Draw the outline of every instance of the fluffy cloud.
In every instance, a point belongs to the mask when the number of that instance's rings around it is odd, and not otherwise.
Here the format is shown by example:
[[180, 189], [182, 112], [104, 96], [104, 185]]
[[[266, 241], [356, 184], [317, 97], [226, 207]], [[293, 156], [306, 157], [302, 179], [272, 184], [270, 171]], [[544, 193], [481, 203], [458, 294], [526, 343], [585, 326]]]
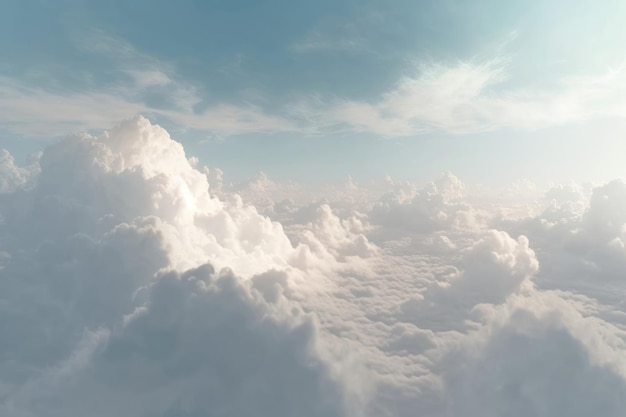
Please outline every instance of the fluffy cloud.
[[[2, 195], [2, 266], [0, 273], [2, 321], [2, 407], [8, 415], [196, 415], [218, 413], [226, 415], [345, 415], [346, 389], [320, 356], [315, 322], [280, 294], [288, 291], [290, 276], [301, 277], [304, 272], [296, 268], [301, 252], [309, 253], [309, 268], [317, 264], [312, 251], [292, 245], [280, 225], [259, 214], [234, 194], [225, 202], [211, 195], [206, 175], [191, 166], [180, 144], [171, 140], [166, 131], [138, 117], [96, 137], [87, 135], [75, 136], [47, 148], [40, 159], [41, 172], [33, 186], [27, 186], [26, 169], [15, 168], [10, 157], [2, 178], [20, 190]], [[211, 266], [198, 267], [209, 261], [223, 272], [216, 274]], [[284, 278], [270, 280], [271, 274]]]
[[37, 161], [33, 161], [28, 167], [20, 167], [16, 165], [13, 156], [5, 149], [0, 149], [0, 193], [12, 192], [21, 187], [27, 187], [38, 174], [39, 168]]
[[480, 222], [480, 215], [464, 199], [464, 187], [460, 180], [447, 171], [435, 181], [429, 183], [419, 191], [412, 183], [404, 183], [394, 184], [393, 191], [384, 194], [372, 209], [371, 217], [373, 222], [381, 225], [390, 230], [396, 229], [406, 233], [407, 229], [415, 233], [425, 234], [454, 227], [459, 228], [476, 228]]
[[626, 397], [626, 317], [620, 295], [625, 264], [626, 186], [619, 180], [590, 189], [573, 185], [555, 187], [529, 209], [513, 201], [510, 210], [531, 216], [503, 216], [502, 195], [472, 197], [473, 190], [449, 172], [423, 187], [386, 179], [381, 187], [348, 183], [307, 193], [293, 184], [286, 186], [262, 176], [240, 186], [223, 185], [220, 169], [202, 167], [163, 129], [137, 117], [99, 135], [80, 134], [51, 145], [28, 167], [19, 167], [7, 151], [0, 156], [0, 414], [21, 417], [102, 415], [145, 416], [253, 415], [268, 416], [492, 416], [619, 415]]
[[594, 297], [611, 297], [611, 288], [621, 288], [623, 272], [626, 266], [623, 247], [626, 219], [623, 214], [626, 207], [626, 185], [620, 180], [615, 180], [606, 184], [587, 189], [576, 185], [556, 186], [547, 192], [543, 210], [537, 215], [504, 225], [516, 234], [525, 234], [541, 248], [538, 253], [542, 269], [538, 277], [538, 282], [545, 287], [576, 290]]
[[217, 274], [209, 264], [181, 274], [171, 272], [159, 276], [155, 282], [143, 289], [145, 301], [110, 330], [88, 334], [89, 343], [79, 344], [63, 364], [47, 370], [13, 394], [14, 401], [6, 412], [27, 410], [34, 415], [129, 415], [197, 416], [204, 415], [339, 416], [344, 414], [344, 392], [315, 353], [316, 328], [310, 318], [294, 316], [264, 302], [258, 293], [227, 271]]
[[446, 368], [445, 381], [449, 391], [449, 415], [494, 416], [502, 415], [521, 416], [586, 416], [592, 414], [620, 416], [625, 404], [626, 384], [618, 369], [624, 366], [621, 359], [608, 365], [609, 357], [621, 356], [624, 348], [623, 332], [611, 326], [606, 327], [590, 318], [585, 318], [555, 294], [547, 293], [515, 297], [505, 306], [497, 311], [498, 319], [472, 336], [444, 359], [453, 365]]

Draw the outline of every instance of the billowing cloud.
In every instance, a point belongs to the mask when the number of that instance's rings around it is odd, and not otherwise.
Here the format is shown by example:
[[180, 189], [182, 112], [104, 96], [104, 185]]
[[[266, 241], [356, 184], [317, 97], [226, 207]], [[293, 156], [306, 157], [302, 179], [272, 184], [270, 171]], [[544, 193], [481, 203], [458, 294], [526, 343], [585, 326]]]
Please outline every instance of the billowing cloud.
[[261, 176], [241, 186], [224, 185], [220, 169], [204, 167], [163, 129], [138, 116], [98, 135], [78, 134], [48, 146], [33, 164], [20, 168], [6, 150], [0, 160], [0, 414], [20, 417], [43, 416], [251, 416], [477, 416], [621, 415], [626, 397], [626, 318], [620, 294], [623, 289], [626, 187], [618, 180], [592, 188], [573, 185], [556, 186], [524, 212], [525, 196], [508, 208], [527, 215], [503, 216], [503, 196], [471, 195], [474, 190], [449, 172], [425, 186], [385, 179], [381, 188], [349, 182], [308, 193], [293, 183], [285, 185]]
[[226, 415], [309, 416], [345, 416], [341, 385], [332, 379], [323, 362], [315, 354], [316, 325], [303, 314], [294, 316], [264, 302], [258, 293], [228, 272], [216, 274], [209, 264], [181, 274], [172, 272], [161, 275], [139, 295], [146, 301], [108, 330], [97, 330], [82, 337], [89, 342], [80, 343], [62, 365], [48, 369], [13, 394], [14, 401], [6, 412], [25, 409], [35, 415], [129, 415], [194, 416], [218, 414]]
[[0, 149], [0, 193], [12, 192], [19, 188], [28, 186], [37, 176], [39, 167], [36, 161], [26, 167], [21, 167], [17, 166], [13, 157], [6, 149]]
[[[27, 185], [26, 170], [15, 167], [9, 155], [3, 177], [11, 186], [2, 197], [2, 316], [2, 408], [10, 415], [146, 415], [190, 415], [221, 413], [228, 415], [344, 415], [347, 390], [319, 354], [316, 322], [279, 294], [288, 291], [290, 276], [301, 277], [304, 271], [297, 268], [303, 252], [308, 258], [307, 268], [316, 268], [315, 254], [303, 246], [293, 247], [280, 225], [258, 214], [252, 206], [245, 206], [236, 195], [224, 202], [211, 194], [206, 175], [191, 166], [180, 144], [171, 140], [166, 131], [138, 117], [96, 137], [88, 135], [75, 136], [46, 148], [38, 164], [39, 173], [33, 186]], [[267, 283], [271, 274], [284, 278]], [[96, 396], [102, 401], [97, 407], [90, 399]]]
[[429, 183], [421, 189], [410, 183], [403, 183], [393, 184], [393, 190], [384, 194], [374, 205], [370, 215], [373, 223], [383, 226], [380, 233], [399, 233], [405, 235], [409, 232], [419, 234], [429, 234], [433, 232], [451, 229], [474, 229], [482, 226], [481, 214], [470, 205], [464, 198], [465, 191], [462, 182], [456, 177], [447, 171], [435, 181]]
[[505, 414], [515, 416], [550, 416], [559, 415], [584, 416], [597, 413], [608, 416], [619, 416], [623, 408], [626, 389], [621, 371], [623, 359], [612, 362], [624, 350], [623, 331], [583, 316], [554, 293], [514, 296], [504, 308], [497, 311], [497, 319], [487, 327], [470, 336], [460, 348], [454, 348], [445, 360], [449, 365], [444, 379], [449, 391], [449, 415], [494, 416]]

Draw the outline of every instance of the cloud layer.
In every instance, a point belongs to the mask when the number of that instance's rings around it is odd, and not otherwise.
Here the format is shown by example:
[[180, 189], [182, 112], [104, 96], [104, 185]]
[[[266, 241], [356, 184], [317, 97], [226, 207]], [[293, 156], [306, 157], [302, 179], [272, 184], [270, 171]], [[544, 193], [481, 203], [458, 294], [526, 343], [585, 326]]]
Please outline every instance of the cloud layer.
[[273, 416], [555, 416], [620, 415], [626, 404], [626, 321], [622, 297], [625, 262], [626, 186], [618, 180], [591, 189], [575, 185], [553, 187], [540, 202], [523, 197], [503, 208], [501, 195], [472, 195], [473, 190], [449, 172], [425, 186], [388, 179], [368, 187], [350, 182], [308, 195], [293, 184], [279, 184], [263, 176], [242, 185], [223, 185], [219, 169], [202, 167], [163, 129], [138, 116], [98, 135], [79, 134], [49, 146], [29, 166], [19, 167], [7, 151], [0, 154], [0, 413], [12, 416]]
[[[181, 130], [197, 130], [215, 137], [271, 133], [297, 133], [303, 135], [315, 135], [363, 133], [384, 138], [417, 136], [432, 132], [466, 134], [506, 129], [535, 130], [558, 126], [568, 126], [624, 117], [626, 105], [623, 99], [626, 82], [626, 70], [622, 64], [582, 75], [575, 72], [559, 74], [552, 86], [541, 88], [515, 80], [507, 56], [499, 54], [489, 59], [471, 59], [456, 62], [424, 60], [405, 67], [396, 79], [366, 98], [305, 89], [281, 93], [281, 103], [270, 101], [266, 91], [250, 90], [236, 91], [227, 99], [207, 95], [207, 85], [185, 81], [174, 65], [143, 52], [124, 40], [95, 29], [75, 39], [73, 47], [77, 53], [106, 63], [106, 75], [116, 80], [99, 85], [91, 79], [92, 73], [82, 74], [81, 88], [61, 88], [59, 79], [38, 76], [27, 78], [0, 73], [0, 120], [9, 132], [27, 136], [43, 137], [75, 131], [102, 129], [131, 114], [149, 114]], [[227, 69], [218, 71], [236, 75], [242, 57], [238, 54]], [[315, 49], [324, 45], [324, 40], [303, 43], [299, 49]]]

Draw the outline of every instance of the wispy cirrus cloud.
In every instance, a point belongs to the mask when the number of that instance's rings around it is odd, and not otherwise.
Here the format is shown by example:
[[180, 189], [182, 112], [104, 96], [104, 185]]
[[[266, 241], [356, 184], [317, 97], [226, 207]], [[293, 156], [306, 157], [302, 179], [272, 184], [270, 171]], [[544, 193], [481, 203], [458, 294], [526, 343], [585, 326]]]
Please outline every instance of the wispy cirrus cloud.
[[93, 129], [110, 124], [110, 120], [123, 119], [129, 115], [141, 113], [147, 109], [142, 103], [130, 101], [122, 89], [109, 89], [98, 91], [80, 92], [60, 91], [49, 91], [43, 88], [24, 84], [17, 80], [6, 77], [0, 77], [0, 121], [2, 125], [11, 131], [22, 134], [37, 136], [66, 134], [70, 131]]
[[100, 32], [94, 32], [77, 42], [77, 47], [107, 60], [116, 81], [98, 85], [94, 83], [78, 89], [48, 88], [13, 77], [0, 75], [0, 121], [8, 130], [28, 136], [63, 134], [71, 130], [101, 129], [132, 114], [143, 114], [163, 119], [183, 128], [204, 131], [223, 137], [251, 133], [289, 132], [307, 135], [357, 133], [388, 137], [418, 136], [432, 131], [456, 134], [465, 134], [503, 129], [534, 130], [626, 115], [626, 67], [620, 67], [598, 74], [565, 77], [549, 89], [510, 87], [506, 81], [512, 81], [506, 58], [501, 58], [480, 62], [433, 63], [419, 66], [413, 75], [407, 75], [398, 80], [393, 87], [376, 97], [362, 99], [318, 94], [314, 92], [293, 94], [278, 105], [259, 98], [258, 94], [235, 102], [213, 97], [199, 86], [183, 78], [174, 65], [159, 60], [138, 50], [128, 43]]
[[106, 70], [114, 75], [115, 81], [101, 84], [93, 83], [81, 88], [64, 88], [57, 86], [53, 89], [26, 81], [16, 77], [0, 76], [0, 122], [10, 131], [29, 136], [66, 135], [69, 131], [101, 129], [130, 115], [143, 114], [166, 119], [180, 127], [209, 131], [222, 136], [227, 136], [253, 132], [295, 131], [299, 129], [292, 121], [270, 114], [260, 107], [249, 102], [236, 104], [206, 99], [198, 86], [181, 79], [174, 65], [159, 60], [137, 50], [129, 43], [96, 30], [85, 37], [77, 39], [77, 48], [106, 59], [110, 67]]
[[509, 78], [506, 66], [501, 59], [482, 63], [461, 62], [452, 66], [433, 65], [422, 68], [417, 76], [405, 76], [393, 88], [372, 101], [361, 101], [337, 98], [332, 99], [324, 106], [303, 104], [303, 112], [315, 115], [316, 119], [330, 125], [334, 124], [344, 126], [348, 129], [390, 137], [412, 136], [434, 131], [463, 134], [508, 128], [530, 130], [584, 122], [597, 119], [626, 116], [626, 68], [608, 69], [604, 74], [566, 77], [551, 90], [542, 90], [522, 88], [508, 89], [501, 85]]

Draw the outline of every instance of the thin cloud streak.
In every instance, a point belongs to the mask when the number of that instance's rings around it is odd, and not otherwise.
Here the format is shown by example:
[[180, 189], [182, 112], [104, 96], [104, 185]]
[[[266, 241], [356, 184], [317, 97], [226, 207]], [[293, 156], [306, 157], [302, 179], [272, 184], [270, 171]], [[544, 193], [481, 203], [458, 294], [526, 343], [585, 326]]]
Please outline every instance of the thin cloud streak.
[[[432, 64], [421, 66], [415, 76], [402, 77], [392, 89], [371, 100], [356, 100], [313, 93], [288, 100], [282, 105], [270, 108], [267, 101], [249, 100], [237, 103], [220, 100], [207, 100], [199, 87], [181, 78], [174, 66], [138, 51], [129, 43], [95, 31], [90, 38], [91, 52], [107, 58], [120, 78], [114, 86], [102, 87], [92, 86], [79, 91], [50, 90], [6, 76], [0, 76], [0, 121], [9, 131], [28, 136], [58, 135], [73, 130], [88, 130], [101, 129], [131, 114], [142, 114], [165, 119], [180, 127], [196, 129], [225, 137], [243, 134], [290, 132], [304, 135], [357, 133], [388, 137], [410, 137], [432, 132], [467, 134], [504, 129], [534, 130], [626, 115], [626, 71], [623, 67], [607, 70], [604, 74], [566, 77], [553, 90], [510, 89], [502, 84], [510, 79], [505, 58], [482, 62], [459, 62], [453, 65]], [[78, 48], [88, 48], [81, 39]]]
[[[324, 111], [318, 113], [319, 119], [348, 126], [355, 131], [372, 133], [386, 137], [412, 136], [434, 131], [461, 134], [498, 130], [505, 128], [533, 130], [556, 126], [580, 123], [604, 118], [623, 117], [626, 113], [626, 102], [623, 97], [626, 87], [626, 72], [624, 68], [610, 69], [604, 74], [596, 76], [570, 77], [562, 80], [558, 88], [552, 91], [517, 89], [509, 91], [497, 88], [508, 78], [505, 66], [499, 61], [491, 61], [483, 64], [461, 63], [455, 66], [433, 66], [423, 69], [418, 77], [404, 77], [394, 87], [372, 103], [338, 99]], [[308, 111], [315, 112], [314, 107], [308, 107]]]

